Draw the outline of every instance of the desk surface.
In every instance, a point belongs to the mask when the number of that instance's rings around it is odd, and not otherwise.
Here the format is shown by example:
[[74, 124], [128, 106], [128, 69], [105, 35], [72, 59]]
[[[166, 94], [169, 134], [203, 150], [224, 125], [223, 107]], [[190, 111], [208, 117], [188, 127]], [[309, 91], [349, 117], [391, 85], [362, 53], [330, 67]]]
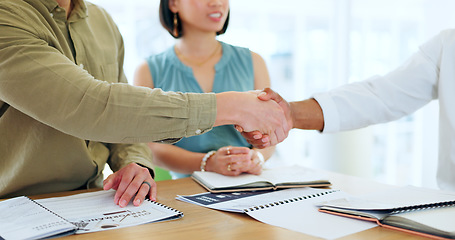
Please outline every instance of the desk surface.
[[[158, 188], [158, 194], [157, 201], [171, 207], [179, 210], [184, 213], [184, 217], [177, 220], [146, 224], [137, 226], [101, 232], [67, 236], [63, 239], [104, 239], [108, 240], [117, 239], [147, 239], [156, 238], [161, 240], [170, 239], [257, 239], [265, 240], [268, 239], [319, 239], [304, 234], [266, 224], [253, 219], [245, 214], [227, 212], [210, 209], [195, 205], [175, 200], [176, 195], [190, 195], [206, 191], [189, 177], [184, 179], [163, 181], [157, 182]], [[326, 173], [333, 184], [332, 188], [339, 189], [352, 194], [368, 193], [373, 191], [384, 190], [391, 187], [386, 185], [360, 178], [327, 172]], [[342, 238], [343, 239], [367, 239], [371, 240], [378, 239], [426, 239], [421, 237], [379, 227], [371, 229]], [[48, 197], [63, 196], [84, 191], [75, 191], [71, 192], [33, 196], [34, 199]]]

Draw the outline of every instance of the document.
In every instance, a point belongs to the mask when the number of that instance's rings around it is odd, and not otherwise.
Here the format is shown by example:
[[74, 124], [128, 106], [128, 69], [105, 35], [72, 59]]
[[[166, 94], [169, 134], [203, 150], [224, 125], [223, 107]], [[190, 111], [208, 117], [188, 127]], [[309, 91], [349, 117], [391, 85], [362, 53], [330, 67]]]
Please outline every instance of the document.
[[356, 221], [351, 219], [318, 212], [318, 205], [323, 202], [346, 197], [348, 195], [341, 191], [329, 189], [303, 188], [288, 189], [280, 190], [228, 193], [204, 193], [188, 196], [178, 196], [177, 199], [183, 201], [205, 207], [224, 211], [239, 212], [244, 213], [259, 221], [272, 225], [314, 236], [326, 239], [333, 239], [342, 237], [372, 228], [378, 225], [371, 222], [363, 221]]
[[6, 200], [0, 202], [0, 239], [33, 239], [44, 238], [65, 233], [71, 234], [76, 230], [75, 226], [66, 220], [54, 214], [41, 206], [32, 200], [24, 196]]
[[77, 226], [76, 234], [107, 230], [117, 228], [132, 226], [147, 223], [176, 219], [182, 217], [183, 213], [159, 203], [148, 200], [144, 201], [140, 206], [134, 206], [131, 201], [126, 207], [122, 208], [117, 205], [113, 202], [115, 191], [111, 190], [108, 191], [99, 191], [73, 195], [65, 197], [48, 198], [44, 199], [36, 200], [38, 203]]
[[36, 239], [40, 238], [61, 236], [61, 234], [76, 234], [93, 232], [138, 225], [142, 224], [181, 218], [183, 213], [159, 203], [148, 200], [144, 201], [140, 206], [133, 206], [132, 203], [123, 208], [120, 207], [113, 202], [115, 191], [112, 190], [108, 191], [101, 191], [79, 194], [63, 197], [49, 198], [37, 200], [33, 200], [25, 196], [18, 197], [6, 200], [0, 202], [0, 239]]

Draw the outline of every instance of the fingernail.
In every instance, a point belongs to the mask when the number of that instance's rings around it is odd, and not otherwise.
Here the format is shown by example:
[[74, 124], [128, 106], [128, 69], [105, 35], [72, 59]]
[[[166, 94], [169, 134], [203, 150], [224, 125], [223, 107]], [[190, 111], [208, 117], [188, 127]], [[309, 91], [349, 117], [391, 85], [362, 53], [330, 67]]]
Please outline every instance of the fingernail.
[[122, 207], [125, 207], [127, 203], [126, 200], [121, 200], [119, 205]]
[[136, 199], [134, 203], [135, 206], [139, 206], [141, 204], [141, 200], [140, 199]]

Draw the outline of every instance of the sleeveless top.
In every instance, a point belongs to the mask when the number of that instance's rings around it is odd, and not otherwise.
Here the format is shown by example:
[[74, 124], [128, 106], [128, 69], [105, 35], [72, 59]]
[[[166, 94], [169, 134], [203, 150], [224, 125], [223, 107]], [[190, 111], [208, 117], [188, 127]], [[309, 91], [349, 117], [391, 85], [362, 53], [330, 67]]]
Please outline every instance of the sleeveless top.
[[[212, 92], [217, 93], [228, 91], [245, 91], [254, 90], [254, 77], [252, 57], [249, 49], [234, 46], [221, 42], [222, 49], [222, 57], [215, 66], [215, 75]], [[151, 72], [155, 88], [160, 88], [165, 91], [204, 93], [196, 79], [191, 68], [183, 64], [176, 55], [173, 47], [160, 54], [151, 56], [146, 59], [149, 68]], [[184, 138], [174, 145], [193, 152], [206, 153], [213, 150], [217, 150], [222, 147], [229, 146], [252, 147], [235, 129], [233, 125], [215, 127], [210, 131], [201, 135]], [[191, 175], [171, 172], [173, 179], [190, 176]]]

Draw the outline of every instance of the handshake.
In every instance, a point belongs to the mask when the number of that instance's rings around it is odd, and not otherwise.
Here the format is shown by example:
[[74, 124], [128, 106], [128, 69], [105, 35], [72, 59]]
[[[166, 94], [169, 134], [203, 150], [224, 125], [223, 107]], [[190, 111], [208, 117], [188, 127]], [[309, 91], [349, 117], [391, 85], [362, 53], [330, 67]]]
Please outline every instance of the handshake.
[[322, 111], [318, 103], [313, 99], [289, 103], [278, 94], [269, 88], [267, 88], [262, 91], [238, 92], [226, 92], [217, 94], [217, 117], [215, 122], [215, 126], [230, 124], [234, 124], [236, 128], [246, 139], [251, 144], [257, 148], [263, 148], [275, 145], [283, 141], [288, 135], [289, 131], [293, 128], [322, 130], [324, 121]]

